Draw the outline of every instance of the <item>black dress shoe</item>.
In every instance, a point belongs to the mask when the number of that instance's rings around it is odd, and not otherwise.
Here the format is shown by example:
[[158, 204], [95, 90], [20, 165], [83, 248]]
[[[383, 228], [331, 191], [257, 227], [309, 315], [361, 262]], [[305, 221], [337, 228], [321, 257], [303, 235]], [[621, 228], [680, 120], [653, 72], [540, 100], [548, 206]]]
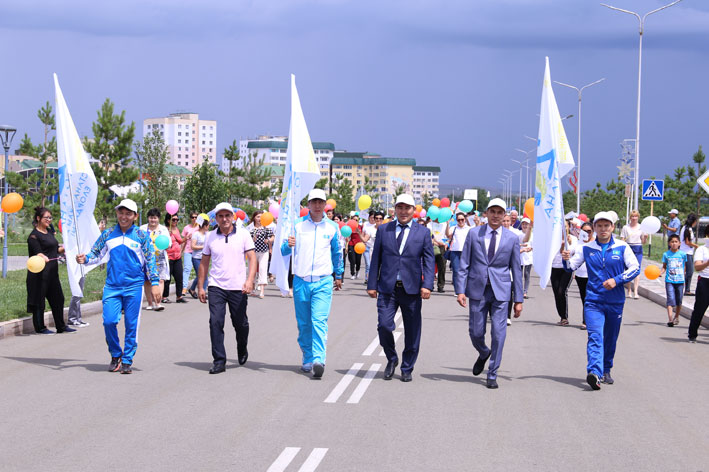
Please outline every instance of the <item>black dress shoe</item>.
[[488, 360], [491, 354], [491, 350], [490, 352], [487, 356], [483, 358], [484, 357], [479, 356], [474, 365], [472, 372], [475, 376], [479, 375], [484, 369], [486, 361]]
[[445, 293], [445, 290], [443, 289], [438, 289], [437, 292], [440, 293]]
[[224, 372], [225, 372], [225, 365], [223, 364], [214, 364], [210, 370], [209, 369], [209, 374], [218, 374]]
[[248, 351], [243, 352], [245, 353], [239, 355], [238, 357], [238, 361], [239, 365], [243, 365], [247, 362], [248, 356]]
[[386, 366], [384, 373], [384, 380], [391, 380], [395, 372], [395, 369], [398, 365], [398, 359], [394, 360], [389, 360]]
[[487, 379], [487, 383], [486, 385], [488, 389], [497, 389], [498, 387], [498, 383], [497, 385], [496, 379]]
[[402, 372], [401, 377], [401, 381], [404, 382], [411, 382], [412, 380], [412, 376], [411, 372]]

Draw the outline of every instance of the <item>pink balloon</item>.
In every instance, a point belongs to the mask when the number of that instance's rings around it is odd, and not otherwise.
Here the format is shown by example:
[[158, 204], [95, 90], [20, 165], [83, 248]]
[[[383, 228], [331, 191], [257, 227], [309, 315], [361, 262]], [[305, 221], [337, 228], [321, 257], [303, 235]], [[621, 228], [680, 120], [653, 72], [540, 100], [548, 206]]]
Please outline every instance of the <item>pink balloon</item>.
[[177, 213], [179, 209], [179, 205], [177, 201], [173, 200], [169, 200], [166, 204], [165, 208], [167, 213], [168, 213], [172, 215], [178, 214]]
[[278, 218], [279, 210], [280, 208], [278, 204], [274, 202], [269, 205], [269, 211], [273, 216], [274, 218]]
[[427, 213], [428, 212], [424, 209], [422, 209], [419, 213], [421, 218], [425, 218]]

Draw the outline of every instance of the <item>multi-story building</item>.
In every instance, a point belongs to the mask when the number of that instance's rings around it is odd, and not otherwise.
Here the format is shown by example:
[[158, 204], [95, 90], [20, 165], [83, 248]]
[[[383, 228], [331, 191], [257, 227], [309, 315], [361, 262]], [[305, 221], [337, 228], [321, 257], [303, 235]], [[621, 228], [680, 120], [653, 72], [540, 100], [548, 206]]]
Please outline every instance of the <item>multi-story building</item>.
[[423, 203], [422, 195], [427, 193], [432, 197], [439, 197], [439, 183], [440, 167], [436, 166], [413, 166], [413, 196], [417, 203]]
[[154, 130], [158, 130], [163, 138], [168, 148], [169, 162], [176, 165], [185, 167], [190, 170], [202, 163], [206, 157], [210, 163], [216, 164], [218, 151], [217, 144], [217, 122], [213, 120], [200, 120], [198, 113], [173, 113], [166, 117], [145, 119], [143, 125], [143, 136], [149, 135]]

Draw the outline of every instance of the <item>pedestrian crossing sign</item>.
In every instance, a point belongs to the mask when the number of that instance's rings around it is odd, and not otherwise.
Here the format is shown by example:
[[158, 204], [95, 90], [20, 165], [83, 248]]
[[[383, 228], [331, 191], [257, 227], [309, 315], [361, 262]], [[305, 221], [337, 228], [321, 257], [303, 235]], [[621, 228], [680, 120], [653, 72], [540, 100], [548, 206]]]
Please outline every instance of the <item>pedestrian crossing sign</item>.
[[645, 179], [642, 183], [642, 200], [647, 201], [662, 201], [664, 196], [664, 180], [659, 180]]

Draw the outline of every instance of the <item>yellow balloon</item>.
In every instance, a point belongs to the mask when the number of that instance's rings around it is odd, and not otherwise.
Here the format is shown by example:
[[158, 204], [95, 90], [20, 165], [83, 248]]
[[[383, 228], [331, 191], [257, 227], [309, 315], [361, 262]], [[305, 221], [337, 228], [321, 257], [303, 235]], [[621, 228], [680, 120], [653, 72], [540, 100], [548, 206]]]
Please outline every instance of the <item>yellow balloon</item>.
[[366, 195], [362, 195], [359, 199], [358, 202], [358, 206], [360, 210], [365, 210], [371, 206], [372, 202], [372, 200], [370, 196]]
[[36, 255], [29, 258], [27, 262], [27, 268], [30, 272], [34, 273], [38, 273], [42, 271], [45, 267], [45, 260], [40, 256]]

